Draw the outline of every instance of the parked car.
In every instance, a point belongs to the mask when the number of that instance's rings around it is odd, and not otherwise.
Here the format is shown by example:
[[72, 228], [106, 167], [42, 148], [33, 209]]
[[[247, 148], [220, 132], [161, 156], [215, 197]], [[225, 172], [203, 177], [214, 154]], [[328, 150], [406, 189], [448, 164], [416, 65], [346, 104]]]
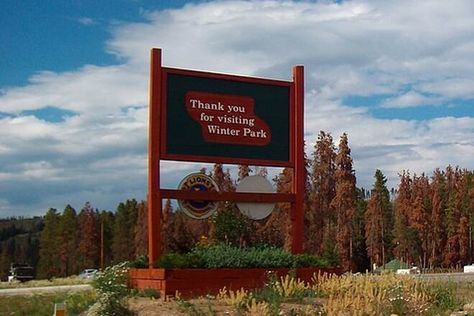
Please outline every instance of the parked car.
[[91, 279], [95, 277], [98, 272], [98, 270], [96, 269], [84, 269], [79, 275], [80, 278], [89, 279]]
[[398, 269], [396, 270], [396, 274], [420, 274], [421, 272], [419, 268], [415, 266], [414, 267], [406, 269]]
[[25, 282], [34, 279], [34, 268], [28, 265], [29, 264], [24, 264], [12, 263], [10, 267], [10, 273], [8, 277], [8, 282], [17, 281]]

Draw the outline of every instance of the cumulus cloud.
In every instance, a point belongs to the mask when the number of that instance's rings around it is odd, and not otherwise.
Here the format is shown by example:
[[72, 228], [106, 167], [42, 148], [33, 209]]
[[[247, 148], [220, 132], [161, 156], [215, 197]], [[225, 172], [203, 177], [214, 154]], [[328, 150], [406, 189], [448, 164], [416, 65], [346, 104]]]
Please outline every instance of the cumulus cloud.
[[[106, 66], [86, 65], [78, 69], [60, 73], [45, 70], [32, 75], [27, 85], [0, 89], [0, 187], [0, 217], [22, 213], [41, 214], [49, 207], [62, 207], [69, 202], [79, 208], [87, 200], [97, 207], [112, 209], [122, 200], [133, 197], [141, 199], [146, 197], [147, 110], [149, 53], [151, 47], [163, 47], [163, 63], [168, 66], [291, 80], [291, 67], [296, 64], [304, 64], [306, 81], [305, 136], [309, 155], [320, 130], [331, 131], [337, 144], [339, 135], [348, 132], [359, 185], [369, 188], [372, 184], [375, 169], [381, 169], [390, 179], [389, 185], [396, 186], [398, 173], [405, 168], [421, 174], [451, 164], [473, 169], [474, 141], [474, 116], [425, 118], [422, 113], [410, 120], [396, 119], [396, 111], [409, 107], [430, 106], [445, 107], [456, 101], [472, 102], [474, 98], [474, 38], [472, 34], [474, 6], [472, 1], [359, 1], [336, 2], [254, 1], [212, 1], [186, 5], [182, 8], [158, 11], [145, 11], [142, 22], [111, 24], [111, 36], [106, 45], [107, 52], [117, 56], [119, 64]], [[163, 162], [162, 186], [173, 187], [187, 173], [210, 165]], [[33, 111], [50, 107], [73, 113], [56, 122], [47, 121]], [[394, 117], [382, 119], [373, 116], [373, 109], [387, 109], [394, 111]], [[363, 102], [356, 107], [345, 102], [351, 96], [363, 97]], [[95, 21], [84, 18], [78, 22], [89, 24]]]
[[415, 107], [425, 105], [436, 105], [443, 101], [438, 98], [428, 97], [415, 91], [410, 91], [400, 95], [386, 100], [381, 103], [381, 106], [387, 108], [398, 108]]

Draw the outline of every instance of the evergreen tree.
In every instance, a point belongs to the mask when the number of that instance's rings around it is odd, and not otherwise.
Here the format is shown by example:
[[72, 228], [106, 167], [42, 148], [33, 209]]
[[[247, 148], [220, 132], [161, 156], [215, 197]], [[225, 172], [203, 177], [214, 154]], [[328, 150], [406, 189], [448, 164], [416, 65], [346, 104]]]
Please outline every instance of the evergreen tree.
[[64, 277], [74, 274], [79, 274], [79, 269], [77, 265], [77, 259], [78, 255], [77, 251], [78, 245], [78, 235], [79, 231], [77, 215], [75, 210], [71, 205], [67, 205], [64, 210], [60, 218], [60, 223], [59, 227], [60, 233], [59, 237], [60, 239], [59, 248], [60, 246], [61, 266], [61, 271], [59, 276]]
[[462, 215], [458, 226], [459, 252], [459, 263], [462, 265], [471, 264], [469, 254], [470, 256], [469, 241], [469, 222], [467, 218], [463, 215]]
[[313, 159], [312, 170], [310, 178], [312, 191], [309, 197], [309, 207], [305, 217], [306, 227], [306, 251], [312, 254], [321, 255], [324, 253], [327, 255], [336, 255], [336, 247], [335, 237], [336, 233], [337, 218], [331, 206], [331, 203], [335, 195], [335, 159], [336, 155], [332, 137], [329, 133], [320, 130], [313, 155]]
[[414, 176], [413, 181], [411, 211], [408, 215], [410, 228], [414, 231], [412, 243], [414, 243], [414, 249], [416, 252], [416, 258], [417, 265], [425, 268], [428, 260], [429, 246], [429, 240], [432, 228], [431, 221], [432, 206], [430, 196], [431, 195], [429, 181], [425, 175], [423, 175], [418, 177]]
[[173, 223], [170, 229], [172, 233], [170, 234], [171, 240], [169, 243], [169, 252], [184, 253], [188, 252], [193, 249], [203, 235], [193, 234], [190, 229], [193, 222], [199, 224], [199, 221], [193, 220], [186, 215], [183, 211], [177, 210], [174, 214]]
[[162, 210], [162, 224], [161, 233], [162, 253], [169, 253], [173, 247], [172, 242], [173, 244], [173, 231], [174, 217], [172, 205], [170, 199], [167, 199], [164, 206]]
[[218, 187], [220, 191], [225, 191], [224, 188], [225, 188], [229, 185], [225, 182], [227, 181], [226, 176], [224, 172], [223, 165], [220, 163], [216, 163], [211, 174], [211, 176], [214, 181]]
[[394, 255], [403, 262], [412, 263], [416, 261], [419, 254], [418, 246], [419, 240], [416, 230], [413, 229], [410, 224], [410, 219], [414, 216], [412, 215], [413, 201], [413, 181], [408, 172], [403, 172], [400, 178], [400, 182], [398, 190], [398, 195], [395, 201], [395, 215], [394, 238]]
[[[291, 225], [290, 220], [290, 203], [278, 203], [273, 211], [267, 218], [260, 221], [263, 224], [256, 224], [256, 231], [257, 239], [255, 243], [269, 244], [280, 247], [284, 247], [285, 249], [290, 250], [291, 243], [290, 234], [290, 229]], [[293, 171], [289, 168], [284, 168], [280, 174], [273, 180], [276, 182], [276, 191], [279, 193], [291, 193], [293, 184]]]
[[0, 244], [0, 278], [4, 279], [8, 276], [11, 262], [13, 257], [8, 251], [7, 243], [4, 239]]
[[432, 226], [429, 240], [430, 240], [429, 247], [430, 249], [429, 264], [431, 268], [441, 266], [442, 260], [442, 256], [446, 243], [445, 213], [446, 193], [446, 181], [444, 173], [437, 169], [434, 172], [431, 183], [432, 201], [431, 224]]
[[459, 225], [461, 218], [461, 209], [462, 203], [460, 199], [459, 188], [461, 173], [458, 168], [453, 169], [450, 165], [446, 168], [447, 190], [447, 200], [445, 212], [446, 226], [446, 245], [443, 254], [443, 265], [446, 267], [455, 267], [460, 261], [460, 252], [459, 245], [460, 247]]
[[118, 205], [114, 223], [112, 248], [113, 256], [113, 262], [117, 263], [134, 259], [135, 249], [134, 237], [135, 235], [135, 227], [138, 211], [138, 202], [134, 199], [132, 199]]
[[[212, 178], [218, 187], [219, 191], [226, 192], [235, 192], [235, 186], [231, 178], [229, 169], [224, 173], [223, 165], [219, 163], [216, 163], [211, 174]], [[210, 217], [206, 220], [192, 220], [192, 227], [190, 227], [191, 234], [199, 241], [203, 238], [207, 238], [211, 241], [212, 236], [216, 236], [215, 229], [213, 221], [213, 217]], [[217, 208], [215, 216], [220, 212], [230, 208], [234, 207], [234, 203], [225, 201], [217, 201]]]
[[360, 272], [364, 272], [370, 269], [370, 260], [367, 253], [367, 246], [365, 240], [365, 215], [367, 207], [367, 201], [365, 198], [365, 189], [356, 189], [357, 194], [356, 207], [356, 212], [354, 218], [354, 223], [353, 225], [354, 229], [353, 238], [354, 242], [353, 249], [353, 259], [356, 271]]
[[51, 278], [59, 275], [61, 270], [60, 246], [60, 239], [57, 237], [61, 235], [59, 230], [60, 224], [60, 216], [56, 209], [50, 208], [44, 217], [44, 228], [41, 234], [40, 240], [39, 261], [37, 274], [38, 278]]
[[253, 235], [251, 219], [243, 215], [234, 204], [228, 204], [226, 208], [220, 211], [220, 212], [213, 216], [214, 231], [212, 237], [213, 241], [220, 243], [224, 243], [242, 247], [248, 245], [252, 242]]
[[331, 207], [334, 211], [336, 215], [336, 228], [337, 226], [336, 240], [337, 250], [340, 263], [344, 270], [348, 271], [353, 269], [353, 239], [356, 196], [355, 176], [352, 167], [352, 159], [350, 155], [350, 149], [348, 145], [348, 140], [347, 135], [345, 132], [341, 137], [337, 155], [335, 159], [336, 170], [335, 173], [335, 196], [331, 203]]
[[146, 255], [148, 252], [148, 237], [147, 232], [148, 232], [147, 228], [148, 224], [147, 211], [147, 206], [145, 202], [141, 201], [137, 206], [137, 219], [135, 225], [135, 234], [134, 238], [135, 250], [135, 257], [142, 255]]
[[78, 215], [79, 234], [78, 253], [78, 264], [80, 270], [88, 268], [95, 268], [99, 267], [100, 261], [100, 240], [99, 227], [96, 213], [88, 201]]
[[392, 207], [390, 201], [390, 195], [386, 185], [386, 179], [382, 172], [377, 169], [375, 173], [375, 181], [367, 207], [367, 210], [365, 216], [365, 228], [367, 251], [372, 263], [374, 263], [379, 266], [387, 262], [391, 255], [391, 248], [393, 224], [393, 220]]
[[101, 263], [100, 265], [101, 269], [111, 265], [113, 260], [113, 254], [112, 247], [113, 241], [114, 219], [114, 215], [111, 211], [102, 210], [99, 215], [99, 220], [101, 228], [100, 230], [101, 250]]

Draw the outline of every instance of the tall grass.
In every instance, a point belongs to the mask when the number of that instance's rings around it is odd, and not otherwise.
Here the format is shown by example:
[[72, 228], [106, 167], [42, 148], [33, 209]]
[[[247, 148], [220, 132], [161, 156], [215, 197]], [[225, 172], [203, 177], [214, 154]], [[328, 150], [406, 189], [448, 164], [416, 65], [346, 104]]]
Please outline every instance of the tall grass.
[[95, 302], [96, 298], [95, 291], [90, 290], [77, 293], [62, 293], [26, 296], [0, 296], [0, 315], [21, 316], [25, 315], [44, 316], [51, 316], [54, 311], [54, 307], [55, 303], [66, 303], [67, 315], [72, 316], [78, 315]]
[[[271, 277], [265, 288], [252, 291], [243, 290], [234, 291], [223, 288], [215, 298], [215, 306], [224, 305], [234, 309], [236, 315], [384, 315], [449, 315], [451, 311], [459, 310], [463, 303], [473, 302], [474, 298], [472, 291], [474, 285], [470, 283], [460, 284], [440, 281], [434, 282], [422, 281], [411, 276], [403, 276], [392, 274], [380, 276], [366, 274], [362, 275], [355, 275], [349, 274], [340, 276], [321, 274], [314, 277], [312, 283], [306, 283], [288, 276], [279, 278]], [[181, 306], [187, 306], [187, 310], [199, 311], [196, 306], [203, 305], [195, 301], [196, 307], [188, 302]]]

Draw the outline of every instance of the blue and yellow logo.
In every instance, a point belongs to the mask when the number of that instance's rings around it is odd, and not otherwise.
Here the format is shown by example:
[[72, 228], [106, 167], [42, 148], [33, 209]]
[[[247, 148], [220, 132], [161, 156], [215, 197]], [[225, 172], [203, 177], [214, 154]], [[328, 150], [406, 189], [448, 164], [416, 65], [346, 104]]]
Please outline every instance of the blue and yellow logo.
[[[178, 205], [186, 214], [192, 218], [197, 219], [203, 219], [207, 218], [213, 214], [217, 210], [217, 205], [216, 201], [188, 200], [178, 200]], [[179, 190], [190, 191], [220, 191], [217, 185], [212, 178], [208, 176], [203, 173], [194, 173], [187, 176], [180, 182], [179, 186]]]

